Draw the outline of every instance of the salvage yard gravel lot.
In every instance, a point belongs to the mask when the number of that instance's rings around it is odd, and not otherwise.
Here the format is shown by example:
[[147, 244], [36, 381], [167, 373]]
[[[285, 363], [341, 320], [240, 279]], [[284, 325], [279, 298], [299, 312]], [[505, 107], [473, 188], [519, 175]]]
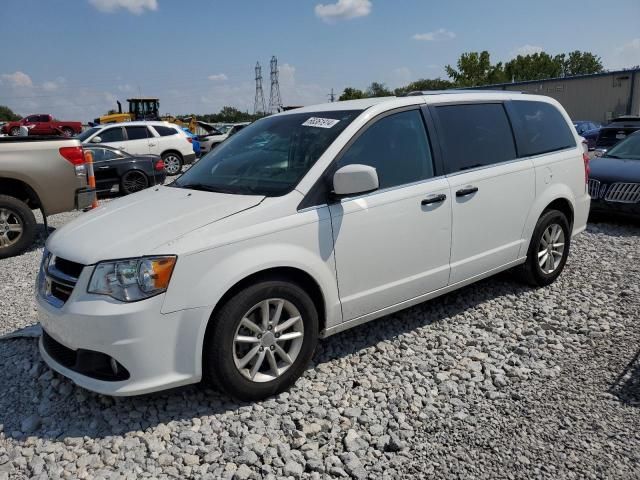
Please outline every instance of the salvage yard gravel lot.
[[[518, 284], [508, 272], [435, 300], [364, 325], [322, 341], [308, 370], [290, 391], [254, 404], [239, 403], [199, 385], [135, 398], [113, 398], [87, 392], [47, 368], [39, 358], [35, 338], [0, 340], [0, 478], [327, 478], [640, 478], [640, 225], [624, 223], [594, 223], [574, 242], [566, 271], [548, 288], [534, 289]], [[17, 258], [0, 260], [0, 335], [36, 323], [33, 288], [43, 243]], [[50, 222], [56, 228], [78, 213], [54, 216]]]

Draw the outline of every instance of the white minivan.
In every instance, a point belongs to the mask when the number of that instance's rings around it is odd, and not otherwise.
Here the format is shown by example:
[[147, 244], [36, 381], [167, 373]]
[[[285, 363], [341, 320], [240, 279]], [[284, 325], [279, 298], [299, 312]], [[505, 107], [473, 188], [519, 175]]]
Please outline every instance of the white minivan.
[[84, 144], [103, 144], [126, 152], [133, 155], [145, 155], [154, 154], [162, 157], [167, 175], [175, 175], [180, 173], [183, 165], [194, 163], [196, 157], [191, 140], [179, 126], [163, 121], [134, 121], [128, 122], [93, 126], [76, 137]]
[[430, 299], [515, 266], [529, 283], [540, 287], [552, 283], [564, 268], [572, 237], [585, 229], [590, 201], [587, 191], [588, 159], [566, 113], [556, 100], [541, 96], [506, 92], [459, 92], [453, 91], [388, 98], [375, 98], [306, 107], [266, 117], [242, 130], [202, 159], [170, 185], [152, 188], [111, 202], [77, 218], [48, 237], [38, 279], [37, 300], [43, 333], [40, 343], [41, 356], [54, 369], [87, 389], [111, 395], [135, 395], [205, 380], [241, 399], [260, 399], [286, 389], [304, 372], [319, 339]]

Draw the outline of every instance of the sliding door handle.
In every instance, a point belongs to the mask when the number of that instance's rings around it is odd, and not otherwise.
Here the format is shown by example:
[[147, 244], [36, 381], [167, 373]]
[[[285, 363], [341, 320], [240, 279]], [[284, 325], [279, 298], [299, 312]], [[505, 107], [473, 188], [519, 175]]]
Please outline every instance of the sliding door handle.
[[456, 192], [456, 197], [462, 197], [470, 195], [477, 192], [478, 191], [478, 187], [473, 186], [469, 186], [464, 188], [457, 191]]
[[445, 194], [440, 194], [438, 195], [433, 195], [426, 198], [421, 201], [421, 205], [423, 206], [442, 202], [447, 199]]

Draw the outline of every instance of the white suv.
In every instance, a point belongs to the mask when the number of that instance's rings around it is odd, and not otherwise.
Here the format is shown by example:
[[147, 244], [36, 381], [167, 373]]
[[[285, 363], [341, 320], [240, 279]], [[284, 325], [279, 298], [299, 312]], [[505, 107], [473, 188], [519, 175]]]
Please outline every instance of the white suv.
[[179, 174], [183, 165], [193, 163], [196, 157], [191, 140], [179, 126], [163, 121], [135, 121], [133, 122], [99, 125], [82, 132], [78, 137], [82, 143], [102, 144], [113, 147], [133, 155], [144, 155], [153, 154], [161, 156], [165, 165], [165, 170], [168, 175], [174, 175]]
[[216, 132], [212, 132], [199, 137], [200, 147], [203, 154], [209, 152], [219, 145], [228, 138], [234, 135], [251, 123], [245, 122], [243, 123], [233, 124], [220, 126], [216, 128]]
[[590, 199], [586, 187], [588, 167], [583, 148], [567, 114], [555, 100], [542, 96], [496, 92], [453, 92], [393, 98], [376, 98], [307, 107], [267, 117], [242, 130], [168, 186], [156, 187], [119, 199], [79, 217], [49, 236], [38, 279], [37, 300], [43, 332], [40, 354], [51, 367], [85, 388], [111, 395], [133, 395], [196, 382], [204, 378], [236, 397], [256, 400], [284, 390], [301, 375], [312, 356], [318, 339], [425, 301], [515, 266], [526, 280], [539, 287], [552, 283], [564, 268], [572, 237], [585, 229]]

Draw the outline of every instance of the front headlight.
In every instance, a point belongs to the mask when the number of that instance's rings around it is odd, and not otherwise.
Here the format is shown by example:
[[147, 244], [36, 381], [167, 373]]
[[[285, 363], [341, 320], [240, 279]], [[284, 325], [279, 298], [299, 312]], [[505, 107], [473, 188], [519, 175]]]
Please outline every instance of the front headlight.
[[89, 293], [108, 295], [115, 299], [126, 302], [131, 302], [145, 299], [166, 291], [176, 262], [176, 256], [160, 256], [156, 257], [146, 257], [98, 263], [93, 272], [88, 288]]

